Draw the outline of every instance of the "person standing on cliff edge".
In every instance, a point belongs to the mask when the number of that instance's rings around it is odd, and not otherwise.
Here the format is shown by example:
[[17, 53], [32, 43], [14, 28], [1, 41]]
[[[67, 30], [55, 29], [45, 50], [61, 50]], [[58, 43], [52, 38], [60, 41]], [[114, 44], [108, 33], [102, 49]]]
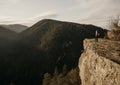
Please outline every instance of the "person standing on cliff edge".
[[99, 39], [100, 34], [97, 29], [95, 32], [95, 41], [98, 42], [98, 37]]

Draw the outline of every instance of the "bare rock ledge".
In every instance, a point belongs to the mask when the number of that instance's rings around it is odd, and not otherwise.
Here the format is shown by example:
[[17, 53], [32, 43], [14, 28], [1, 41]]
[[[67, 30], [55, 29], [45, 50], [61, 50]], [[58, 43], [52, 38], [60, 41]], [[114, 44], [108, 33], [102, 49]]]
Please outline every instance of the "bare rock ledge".
[[94, 39], [87, 39], [85, 40], [84, 41], [84, 51], [81, 56], [79, 60], [79, 62], [80, 76], [82, 83], [82, 85], [120, 85], [120, 41], [113, 41], [105, 39], [99, 39], [96, 43]]

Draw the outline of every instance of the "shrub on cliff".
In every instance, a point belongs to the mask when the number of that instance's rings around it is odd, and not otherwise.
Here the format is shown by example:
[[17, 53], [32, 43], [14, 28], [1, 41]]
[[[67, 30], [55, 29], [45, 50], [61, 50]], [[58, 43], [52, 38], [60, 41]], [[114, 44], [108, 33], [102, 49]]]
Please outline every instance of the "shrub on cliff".
[[118, 18], [111, 21], [111, 24], [110, 27], [113, 28], [109, 31], [108, 31], [107, 35], [109, 39], [114, 40], [120, 41], [120, 29], [119, 22], [120, 20], [118, 15]]
[[51, 75], [49, 73], [45, 73], [44, 75], [43, 84], [41, 85], [49, 85], [51, 80]]
[[[48, 79], [44, 79], [43, 81], [43, 85], [80, 85], [81, 83], [79, 75], [79, 68], [77, 67], [68, 72], [65, 70], [67, 70], [66, 65], [64, 65], [63, 70], [63, 72], [58, 74], [57, 70], [55, 68], [55, 70], [54, 74], [50, 80]], [[49, 84], [47, 84], [45, 83], [49, 82]], [[44, 81], [47, 80], [46, 82]], [[46, 75], [45, 73], [44, 75]]]

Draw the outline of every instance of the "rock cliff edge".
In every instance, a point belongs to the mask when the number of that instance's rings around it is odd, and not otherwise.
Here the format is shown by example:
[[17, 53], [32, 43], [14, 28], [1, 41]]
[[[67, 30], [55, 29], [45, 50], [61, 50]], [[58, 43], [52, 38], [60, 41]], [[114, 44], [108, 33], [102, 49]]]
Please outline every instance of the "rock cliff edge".
[[84, 40], [84, 51], [81, 56], [79, 60], [79, 62], [80, 76], [82, 83], [82, 85], [120, 85], [120, 41], [113, 41], [105, 39], [99, 39], [98, 43], [97, 41], [96, 43], [94, 39], [88, 39]]

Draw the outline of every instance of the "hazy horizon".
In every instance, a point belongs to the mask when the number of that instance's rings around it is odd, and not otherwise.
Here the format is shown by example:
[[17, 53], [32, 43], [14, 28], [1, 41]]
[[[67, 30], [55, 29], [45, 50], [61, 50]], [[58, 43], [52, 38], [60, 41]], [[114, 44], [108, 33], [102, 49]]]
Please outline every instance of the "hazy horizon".
[[52, 1], [46, 0], [10, 0], [0, 0], [0, 11], [1, 9], [0, 18], [0, 24], [21, 24], [25, 25], [30, 26], [39, 21], [42, 19], [54, 19], [63, 21], [67, 21], [81, 23], [88, 24], [92, 24], [100, 26], [104, 26], [107, 24], [107, 20], [111, 17], [114, 17], [120, 15], [120, 5], [119, 7], [120, 0], [103, 0], [105, 1], [97, 0], [61, 0], [50, 0]]

